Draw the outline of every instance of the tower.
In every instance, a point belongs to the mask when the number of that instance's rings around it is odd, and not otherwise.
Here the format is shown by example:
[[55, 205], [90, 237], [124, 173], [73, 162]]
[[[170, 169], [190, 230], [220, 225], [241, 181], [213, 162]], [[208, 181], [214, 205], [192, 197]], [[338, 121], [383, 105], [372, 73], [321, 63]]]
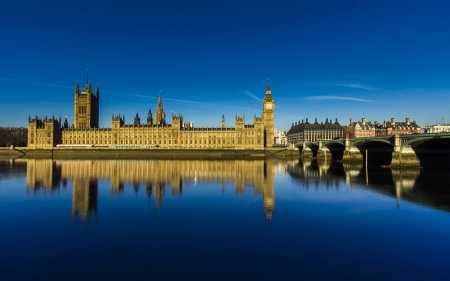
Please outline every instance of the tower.
[[225, 119], [224, 114], [222, 115], [221, 128], [225, 128]]
[[163, 125], [166, 124], [165, 117], [165, 113], [163, 107], [161, 93], [160, 91], [158, 102], [156, 111], [155, 116], [155, 124], [159, 125]]
[[266, 89], [266, 94], [263, 101], [263, 111], [264, 133], [264, 147], [270, 147], [274, 146], [274, 109], [275, 105], [274, 104], [274, 100], [271, 91], [270, 84], [270, 80]]
[[134, 119], [134, 126], [136, 127], [140, 126], [140, 119], [138, 115], [138, 113], [136, 113], [136, 115]]
[[152, 114], [150, 109], [149, 108], [147, 119], [147, 125], [152, 125], [153, 123], [153, 119]]
[[91, 85], [88, 79], [87, 82], [82, 92], [80, 94], [78, 82], [77, 80], [74, 91], [74, 128], [99, 128], [99, 88], [97, 84], [94, 95], [92, 92]]

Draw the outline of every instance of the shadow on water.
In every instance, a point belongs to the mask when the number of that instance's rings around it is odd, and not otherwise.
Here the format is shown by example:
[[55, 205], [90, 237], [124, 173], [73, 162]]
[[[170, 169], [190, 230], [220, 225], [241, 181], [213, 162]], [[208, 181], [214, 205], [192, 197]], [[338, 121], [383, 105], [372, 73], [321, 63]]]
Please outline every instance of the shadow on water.
[[301, 160], [296, 164], [287, 167], [287, 172], [299, 186], [307, 189], [312, 186], [316, 188], [326, 187], [327, 189], [331, 187], [339, 189], [339, 183], [345, 181], [345, 185], [348, 186], [367, 189], [397, 199], [397, 207], [400, 207], [401, 200], [436, 208], [445, 211], [450, 212], [450, 170], [422, 169], [418, 168], [398, 169], [381, 168], [375, 165], [369, 166], [367, 170], [362, 163], [344, 163], [334, 162], [328, 163], [314, 159], [310, 161], [305, 161]]
[[370, 141], [365, 143], [358, 147], [358, 148], [363, 156], [364, 162], [366, 162], [366, 149], [368, 152], [368, 159], [369, 165], [379, 165], [377, 166], [387, 165], [391, 164], [392, 160], [392, 153], [394, 150], [390, 144], [386, 143], [373, 141]]
[[450, 139], [441, 139], [437, 138], [419, 143], [413, 144], [411, 146], [423, 167], [431, 167], [438, 168], [445, 167], [450, 168]]
[[319, 189], [364, 188], [391, 197], [397, 198], [397, 204], [403, 200], [436, 208], [440, 210], [450, 211], [450, 169], [441, 170], [424, 168], [392, 169], [369, 166], [367, 170], [362, 163], [351, 163], [331, 162], [315, 159], [307, 161], [302, 160], [291, 162], [275, 162], [260, 160], [231, 160], [227, 161], [187, 160], [180, 161], [164, 160], [112, 160], [55, 161], [48, 159], [21, 160], [0, 161], [0, 180], [15, 176], [26, 177], [26, 191], [34, 193], [48, 194], [67, 188], [69, 181], [72, 188], [72, 215], [74, 220], [80, 219], [85, 222], [97, 217], [98, 195], [98, 181], [109, 180], [111, 196], [121, 196], [128, 187], [137, 194], [143, 186], [149, 200], [155, 201], [159, 213], [165, 196], [173, 196], [182, 197], [184, 186], [202, 182], [220, 182], [224, 190], [226, 182], [233, 181], [236, 196], [242, 196], [250, 186], [253, 190], [252, 194], [262, 194], [266, 218], [270, 221], [275, 205], [275, 173], [280, 172], [287, 172], [296, 185], [306, 189], [311, 188]]
[[331, 154], [332, 154], [332, 160], [333, 162], [338, 161], [343, 159], [344, 152], [345, 148], [345, 146], [341, 144], [334, 144], [336, 143], [329, 145], [328, 148], [329, 149]]

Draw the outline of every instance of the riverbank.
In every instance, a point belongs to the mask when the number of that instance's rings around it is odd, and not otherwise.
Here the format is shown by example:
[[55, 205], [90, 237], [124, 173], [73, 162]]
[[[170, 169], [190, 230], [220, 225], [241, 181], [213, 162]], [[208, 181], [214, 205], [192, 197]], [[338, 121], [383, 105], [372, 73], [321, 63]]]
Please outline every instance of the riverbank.
[[254, 159], [277, 158], [295, 159], [299, 157], [299, 151], [285, 148], [247, 149], [156, 149], [122, 149], [100, 148], [64, 148], [42, 149], [18, 148], [12, 150], [15, 154], [8, 154], [12, 157], [37, 158], [70, 159]]

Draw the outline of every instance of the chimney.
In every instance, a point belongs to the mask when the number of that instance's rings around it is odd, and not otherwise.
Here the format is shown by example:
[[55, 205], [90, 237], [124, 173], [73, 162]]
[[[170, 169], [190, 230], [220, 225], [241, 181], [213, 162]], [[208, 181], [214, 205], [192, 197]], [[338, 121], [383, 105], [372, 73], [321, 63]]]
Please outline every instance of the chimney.
[[308, 118], [306, 118], [306, 124], [308, 124]]
[[294, 123], [292, 123], [292, 126], [294, 126]]
[[391, 124], [394, 125], [395, 125], [395, 118], [391, 118]]
[[351, 117], [350, 119], [350, 125], [354, 124], [353, 123], [353, 119]]
[[409, 125], [410, 125], [410, 118], [406, 118], [406, 124]]
[[315, 124], [318, 123], [317, 118], [315, 118]]
[[362, 123], [364, 126], [366, 122], [366, 118], [362, 118]]
[[328, 124], [328, 118], [326, 118], [326, 120], [325, 124]]
[[337, 124], [338, 123], [338, 119], [337, 117], [335, 123]]

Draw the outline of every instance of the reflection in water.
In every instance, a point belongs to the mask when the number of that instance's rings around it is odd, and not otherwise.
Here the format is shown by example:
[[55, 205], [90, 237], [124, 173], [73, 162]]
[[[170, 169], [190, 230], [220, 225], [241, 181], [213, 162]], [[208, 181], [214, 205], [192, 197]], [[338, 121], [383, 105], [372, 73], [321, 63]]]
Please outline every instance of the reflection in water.
[[246, 188], [252, 188], [254, 196], [261, 193], [267, 220], [270, 221], [275, 207], [274, 174], [287, 172], [296, 183], [306, 191], [312, 188], [317, 189], [321, 188], [350, 191], [356, 188], [362, 188], [396, 198], [396, 206], [401, 207], [401, 199], [450, 211], [449, 173], [423, 169], [400, 169], [368, 168], [367, 173], [363, 164], [346, 164], [314, 160], [306, 162], [299, 161], [283, 162], [256, 160], [249, 161], [241, 160], [208, 161], [202, 160], [106, 160], [72, 161], [54, 161], [47, 159], [29, 159], [27, 163], [27, 191], [50, 193], [59, 190], [61, 185], [66, 190], [67, 182], [71, 182], [73, 188], [72, 197], [72, 215], [74, 220], [79, 218], [86, 222], [92, 217], [97, 218], [98, 194], [98, 180], [109, 181], [111, 196], [119, 196], [123, 194], [125, 185], [131, 186], [136, 194], [143, 188], [149, 202], [153, 195], [159, 213], [165, 196], [181, 197], [183, 193], [183, 186], [213, 183], [220, 183], [223, 193], [226, 185], [233, 183], [236, 196], [244, 195]]
[[434, 207], [443, 210], [450, 211], [450, 172], [434, 170], [413, 168], [405, 169], [391, 169], [376, 167], [369, 167], [366, 175], [366, 169], [362, 163], [346, 163], [317, 161], [316, 159], [306, 162], [301, 161], [292, 163], [287, 167], [287, 171], [297, 184], [307, 191], [312, 186], [316, 189], [324, 186], [328, 189], [334, 189], [339, 190], [341, 181], [345, 179], [346, 190], [352, 190], [356, 187], [360, 187], [396, 198], [396, 205], [399, 209], [402, 200], [406, 200], [412, 202]]
[[274, 181], [275, 163], [261, 160], [246, 161], [242, 160], [224, 161], [213, 161], [191, 160], [182, 161], [162, 160], [112, 160], [72, 161], [54, 161], [46, 159], [33, 159], [27, 161], [27, 190], [36, 191], [40, 190], [52, 192], [59, 189], [61, 181], [66, 186], [67, 181], [71, 182], [73, 187], [72, 198], [72, 212], [74, 221], [78, 217], [87, 222], [91, 214], [95, 218], [97, 214], [98, 194], [98, 180], [109, 180], [111, 195], [121, 195], [124, 191], [124, 185], [131, 185], [136, 194], [144, 185], [148, 200], [154, 195], [158, 211], [160, 212], [166, 190], [170, 186], [171, 196], [182, 196], [183, 185], [189, 184], [196, 185], [200, 183], [220, 182], [223, 190], [228, 182], [234, 182], [236, 195], [243, 195], [247, 186], [253, 188], [254, 195], [261, 194], [263, 198], [263, 204], [267, 220], [271, 220], [275, 205], [274, 188]]

